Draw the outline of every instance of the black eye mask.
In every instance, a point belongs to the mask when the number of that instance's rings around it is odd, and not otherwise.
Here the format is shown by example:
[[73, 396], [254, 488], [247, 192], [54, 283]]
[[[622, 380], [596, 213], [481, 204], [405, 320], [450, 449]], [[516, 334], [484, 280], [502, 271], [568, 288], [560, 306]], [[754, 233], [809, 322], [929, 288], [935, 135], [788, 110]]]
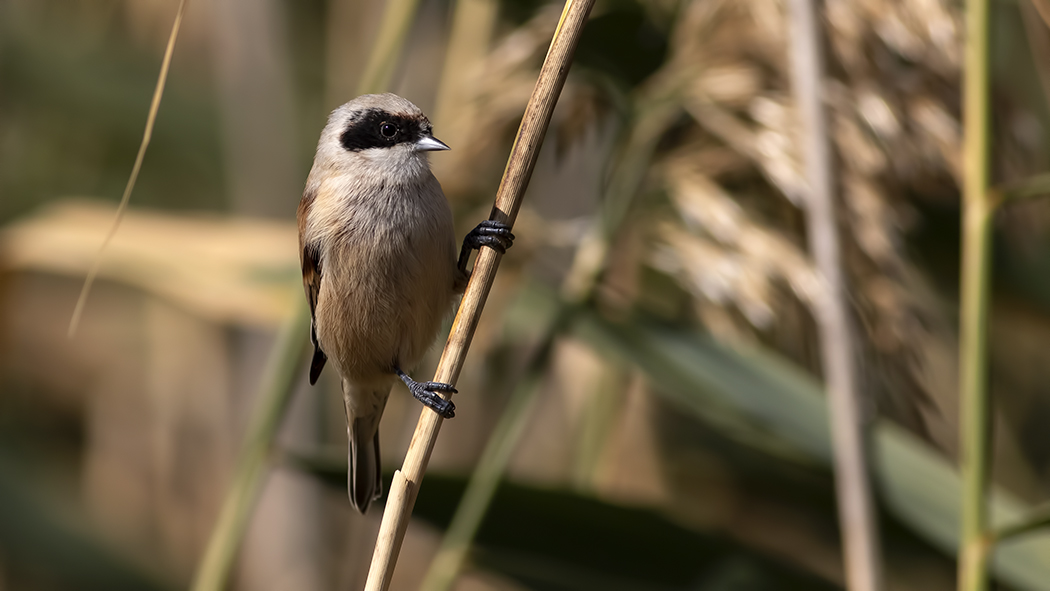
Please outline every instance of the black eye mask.
[[418, 142], [422, 137], [430, 134], [431, 124], [424, 118], [395, 115], [380, 109], [367, 109], [352, 116], [340, 138], [341, 145], [348, 151], [354, 152], [376, 148], [387, 148], [398, 144]]

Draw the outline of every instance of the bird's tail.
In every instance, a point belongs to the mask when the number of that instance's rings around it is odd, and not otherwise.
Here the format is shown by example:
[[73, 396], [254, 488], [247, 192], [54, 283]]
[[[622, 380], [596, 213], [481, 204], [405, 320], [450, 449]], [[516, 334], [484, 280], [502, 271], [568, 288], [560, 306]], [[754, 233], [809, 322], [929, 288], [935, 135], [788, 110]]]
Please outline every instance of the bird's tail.
[[344, 402], [347, 417], [348, 447], [348, 495], [351, 503], [360, 513], [365, 513], [371, 501], [382, 496], [382, 472], [380, 457], [378, 426], [390, 391], [390, 385], [379, 387], [368, 387], [360, 386], [343, 381]]

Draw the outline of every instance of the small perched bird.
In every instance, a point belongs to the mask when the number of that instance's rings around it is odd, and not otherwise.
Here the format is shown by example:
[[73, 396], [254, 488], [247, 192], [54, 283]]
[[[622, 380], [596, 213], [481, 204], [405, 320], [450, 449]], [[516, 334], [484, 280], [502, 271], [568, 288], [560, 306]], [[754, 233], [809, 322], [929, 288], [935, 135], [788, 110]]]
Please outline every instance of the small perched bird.
[[382, 493], [378, 428], [391, 388], [400, 377], [414, 397], [446, 418], [454, 417], [454, 404], [438, 393], [456, 391], [450, 384], [413, 381], [406, 372], [418, 363], [431, 344], [457, 293], [462, 293], [469, 276], [466, 267], [471, 251], [487, 245], [503, 253], [514, 241], [507, 225], [487, 220], [467, 234], [457, 260], [452, 214], [440, 185], [431, 172], [426, 152], [450, 149], [433, 136], [430, 121], [412, 102], [393, 94], [363, 95], [333, 110], [321, 135], [297, 214], [303, 283], [312, 315], [311, 334], [314, 349], [309, 378], [313, 385], [329, 358], [341, 377], [348, 432], [348, 486], [350, 502], [362, 513]]

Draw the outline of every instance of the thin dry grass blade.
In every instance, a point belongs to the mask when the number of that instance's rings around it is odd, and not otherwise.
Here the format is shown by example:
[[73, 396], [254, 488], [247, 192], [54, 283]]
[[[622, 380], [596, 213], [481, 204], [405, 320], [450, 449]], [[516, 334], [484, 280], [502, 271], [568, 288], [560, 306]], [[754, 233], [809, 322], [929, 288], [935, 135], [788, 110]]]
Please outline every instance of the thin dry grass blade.
[[187, 0], [180, 0], [173, 25], [165, 51], [160, 71], [148, 114], [142, 140], [130, 175], [113, 222], [89, 270], [76, 304], [69, 324], [67, 336], [71, 339], [75, 336], [88, 296], [101, 264], [104, 252], [118, 230], [137, 180], [150, 141], [164, 91], [175, 45], [180, 31]]

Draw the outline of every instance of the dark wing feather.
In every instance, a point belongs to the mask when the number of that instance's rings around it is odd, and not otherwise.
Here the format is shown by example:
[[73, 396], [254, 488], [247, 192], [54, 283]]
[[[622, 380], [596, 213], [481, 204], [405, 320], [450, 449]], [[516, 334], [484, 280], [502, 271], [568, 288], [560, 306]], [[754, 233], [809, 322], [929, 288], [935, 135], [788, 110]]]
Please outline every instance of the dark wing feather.
[[327, 360], [327, 356], [321, 349], [316, 336], [315, 312], [322, 276], [319, 252], [307, 244], [302, 250], [302, 266], [303, 282], [311, 313], [311, 341], [314, 346], [314, 353], [311, 363], [309, 376], [311, 385], [315, 384]]
[[315, 342], [315, 348], [313, 357], [311, 362], [310, 373], [310, 384], [314, 386], [327, 360], [326, 355]]
[[327, 360], [327, 356], [321, 349], [316, 336], [316, 309], [322, 278], [322, 269], [319, 251], [315, 245], [304, 243], [304, 232], [309, 210], [316, 196], [316, 192], [308, 185], [299, 204], [297, 214], [301, 253], [301, 263], [304, 289], [309, 304], [311, 316], [311, 341], [314, 346], [314, 352], [311, 363], [309, 377], [311, 385], [315, 384]]

